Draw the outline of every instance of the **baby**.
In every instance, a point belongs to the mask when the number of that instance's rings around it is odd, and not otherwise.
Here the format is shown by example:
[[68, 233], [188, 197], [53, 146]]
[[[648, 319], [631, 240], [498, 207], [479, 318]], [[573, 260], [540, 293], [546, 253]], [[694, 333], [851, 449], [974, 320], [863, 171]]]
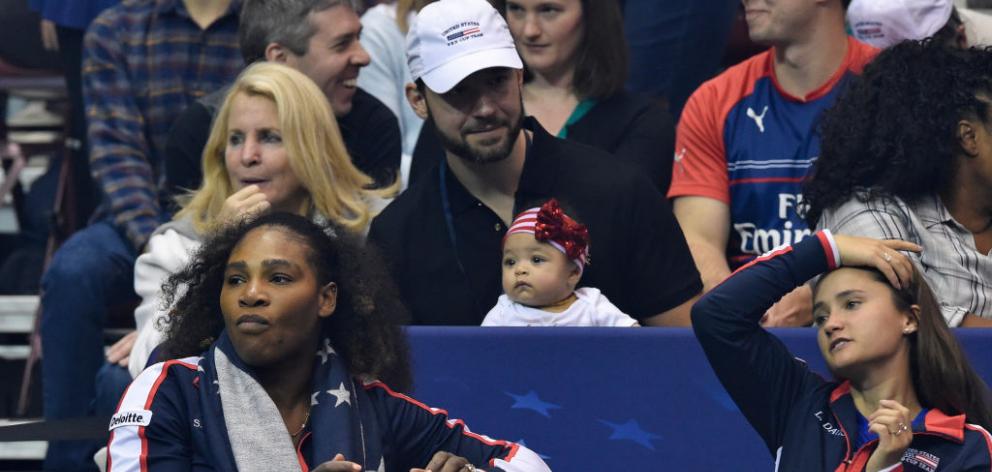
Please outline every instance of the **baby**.
[[637, 321], [621, 311], [595, 288], [587, 287], [576, 289], [585, 265], [589, 263], [589, 236], [587, 228], [565, 215], [554, 198], [540, 207], [527, 210], [516, 217], [503, 240], [502, 281], [504, 293], [483, 321], [482, 326], [639, 326]]

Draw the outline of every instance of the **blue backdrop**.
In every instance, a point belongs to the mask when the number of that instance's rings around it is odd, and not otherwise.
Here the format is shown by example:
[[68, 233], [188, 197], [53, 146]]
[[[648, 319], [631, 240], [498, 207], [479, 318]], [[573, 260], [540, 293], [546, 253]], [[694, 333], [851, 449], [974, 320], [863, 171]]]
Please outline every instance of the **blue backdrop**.
[[[453, 417], [463, 419], [474, 431], [498, 438], [520, 441], [544, 456], [555, 471], [618, 470], [772, 470], [772, 456], [738, 411], [712, 372], [690, 329], [555, 328], [492, 328], [410, 327], [408, 332], [413, 351], [416, 388], [413, 396], [433, 407], [446, 409]], [[992, 330], [956, 330], [971, 360], [987, 382], [992, 381]], [[797, 356], [809, 362], [813, 369], [827, 375], [812, 329], [773, 330]]]

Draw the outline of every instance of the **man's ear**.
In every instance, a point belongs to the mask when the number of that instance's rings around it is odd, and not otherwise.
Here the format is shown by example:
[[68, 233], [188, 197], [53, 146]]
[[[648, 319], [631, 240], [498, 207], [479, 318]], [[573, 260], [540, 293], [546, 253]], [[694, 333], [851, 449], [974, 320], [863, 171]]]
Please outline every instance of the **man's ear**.
[[337, 287], [334, 282], [330, 282], [322, 287], [321, 286], [319, 297], [319, 310], [318, 315], [322, 318], [326, 318], [332, 315], [336, 308], [337, 294]]
[[426, 120], [429, 115], [425, 96], [418, 89], [414, 83], [406, 83], [405, 90], [406, 97], [410, 105], [419, 118]]
[[290, 51], [280, 44], [273, 42], [267, 45], [265, 49], [265, 57], [266, 61], [275, 62], [285, 64], [289, 63]]
[[979, 153], [979, 146], [976, 133], [976, 124], [969, 120], [965, 119], [961, 119], [957, 125], [957, 137], [962, 150], [968, 157], [977, 157]]

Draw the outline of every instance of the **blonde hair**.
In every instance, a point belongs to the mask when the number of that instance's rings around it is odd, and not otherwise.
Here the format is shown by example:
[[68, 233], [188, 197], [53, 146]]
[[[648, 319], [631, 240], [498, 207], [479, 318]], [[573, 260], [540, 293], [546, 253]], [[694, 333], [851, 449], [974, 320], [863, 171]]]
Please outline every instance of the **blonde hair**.
[[400, 184], [398, 180], [387, 188], [373, 189], [373, 180], [354, 166], [343, 142], [339, 128], [326, 97], [308, 77], [288, 66], [269, 62], [261, 62], [250, 66], [241, 73], [228, 92], [212, 126], [202, 157], [203, 181], [199, 189], [190, 195], [175, 219], [190, 217], [196, 231], [202, 234], [214, 230], [215, 219], [220, 213], [227, 198], [234, 192], [225, 163], [225, 152], [228, 130], [228, 120], [234, 98], [241, 94], [269, 98], [277, 108], [279, 126], [291, 169], [307, 193], [305, 204], [300, 213], [315, 211], [340, 227], [358, 233], [363, 232], [372, 217], [368, 203], [375, 199], [395, 196]]

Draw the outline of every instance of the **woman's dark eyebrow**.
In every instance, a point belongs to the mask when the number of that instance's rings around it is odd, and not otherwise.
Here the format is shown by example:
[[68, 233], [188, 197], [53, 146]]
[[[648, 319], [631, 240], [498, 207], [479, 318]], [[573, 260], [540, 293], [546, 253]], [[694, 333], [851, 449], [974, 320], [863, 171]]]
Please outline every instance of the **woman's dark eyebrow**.
[[263, 267], [268, 268], [266, 269], [277, 267], [287, 267], [297, 269], [300, 267], [298, 265], [290, 261], [283, 259], [267, 259], [262, 262]]
[[[836, 299], [842, 299], [852, 295], [865, 293], [861, 290], [855, 289], [851, 289], [840, 292], [833, 297]], [[826, 302], [821, 301], [814, 303], [813, 308], [814, 313], [820, 308], [826, 305]]]
[[864, 292], [863, 290], [855, 289], [851, 289], [843, 291], [835, 295], [834, 299], [841, 299], [856, 294], [863, 294]]
[[247, 269], [247, 264], [243, 261], [235, 261], [237, 262], [232, 262], [227, 264], [226, 269], [231, 270], [229, 269], [234, 269], [243, 270]]
[[[290, 261], [283, 259], [267, 259], [262, 262], [263, 267], [267, 268], [280, 267], [288, 267], [298, 269], [298, 265]], [[235, 261], [227, 264], [226, 268], [228, 269], [247, 270], [248, 264], [243, 261]]]

